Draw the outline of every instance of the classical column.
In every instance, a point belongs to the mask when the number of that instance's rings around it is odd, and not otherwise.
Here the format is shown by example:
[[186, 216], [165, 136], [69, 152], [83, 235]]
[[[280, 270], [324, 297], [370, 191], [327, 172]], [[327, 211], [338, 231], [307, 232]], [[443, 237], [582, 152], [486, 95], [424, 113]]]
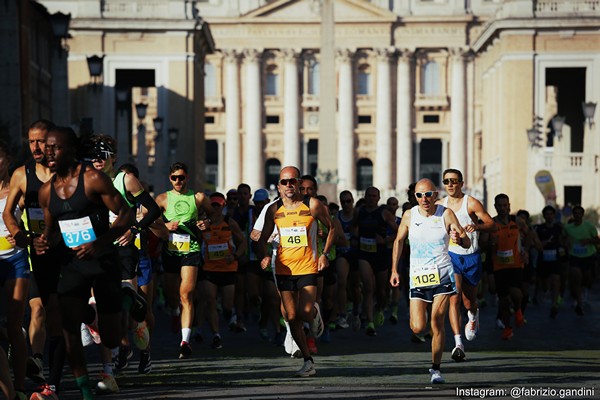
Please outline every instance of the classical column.
[[239, 54], [234, 50], [223, 50], [225, 65], [225, 102], [226, 106], [225, 113], [226, 118], [225, 137], [225, 155], [224, 159], [219, 159], [224, 166], [224, 182], [225, 190], [237, 187], [241, 180], [241, 150], [240, 127], [240, 98], [239, 75]]
[[299, 100], [298, 61], [298, 51], [291, 49], [283, 49], [284, 63], [284, 146], [283, 166], [292, 165], [300, 168], [300, 147], [299, 124]]
[[391, 76], [390, 57], [392, 53], [389, 49], [377, 49], [377, 96], [376, 119], [376, 157], [374, 161], [375, 170], [374, 173], [374, 186], [378, 187], [381, 191], [386, 191], [392, 189], [392, 176], [391, 172], [392, 164], [392, 123], [391, 100]]
[[456, 168], [465, 174], [466, 160], [466, 94], [465, 75], [464, 50], [460, 48], [451, 49], [452, 69], [451, 113], [451, 134], [450, 159], [449, 168]]
[[348, 50], [342, 50], [337, 52], [339, 80], [338, 115], [338, 177], [338, 186], [340, 190], [356, 190], [356, 157], [354, 143], [354, 105], [352, 63], [352, 53]]
[[262, 112], [261, 79], [260, 58], [262, 53], [254, 49], [249, 49], [244, 51], [246, 73], [245, 80], [245, 123], [246, 137], [244, 146], [243, 159], [244, 170], [243, 173], [243, 181], [251, 186], [253, 191], [263, 186], [264, 178], [264, 154], [262, 142]]
[[406, 190], [412, 181], [413, 159], [412, 120], [412, 90], [411, 81], [412, 53], [407, 50], [402, 50], [398, 58], [397, 67], [397, 121], [396, 125], [397, 129], [396, 146], [396, 190], [402, 191]]

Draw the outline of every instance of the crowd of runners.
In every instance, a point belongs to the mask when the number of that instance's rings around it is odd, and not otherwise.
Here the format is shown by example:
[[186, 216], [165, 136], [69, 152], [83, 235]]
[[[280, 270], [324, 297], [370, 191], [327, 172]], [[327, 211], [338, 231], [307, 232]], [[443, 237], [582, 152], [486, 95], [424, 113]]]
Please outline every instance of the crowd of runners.
[[[225, 193], [202, 193], [189, 188], [188, 166], [177, 161], [168, 170], [172, 190], [152, 196], [133, 164], [115, 165], [117, 148], [112, 137], [98, 134], [79, 139], [73, 130], [41, 119], [32, 124], [27, 135], [32, 159], [12, 171], [9, 146], [0, 142], [0, 279], [6, 294], [6, 329], [0, 330], [0, 338], [8, 342], [8, 355], [0, 346], [0, 388], [7, 399], [59, 399], [63, 369], [67, 362], [83, 398], [120, 391], [114, 374], [128, 367], [134, 347], [140, 350], [138, 373], [152, 372], [151, 347], [173, 346], [173, 356], [183, 359], [193, 356], [192, 344], [207, 340], [215, 350], [227, 345], [221, 335], [222, 326], [243, 336], [249, 324], [258, 324], [261, 339], [282, 346], [287, 354], [304, 362], [295, 375], [302, 378], [316, 374], [314, 357], [318, 344], [334, 340], [334, 330], [349, 329], [372, 338], [384, 323], [397, 324], [399, 303], [407, 302], [413, 342], [423, 342], [431, 336], [431, 366], [428, 377], [431, 383], [444, 383], [440, 365], [445, 348], [446, 318], [455, 337], [450, 357], [458, 363], [466, 359], [465, 342], [475, 340], [479, 333], [480, 305], [493, 298], [500, 341], [512, 339], [515, 328], [525, 325], [527, 304], [549, 298], [548, 318], [559, 318], [562, 302], [570, 296], [575, 314], [584, 316], [584, 305], [597, 271], [599, 238], [596, 226], [584, 219], [584, 209], [576, 205], [566, 217], [549, 205], [540, 210], [544, 220], [535, 226], [526, 210], [512, 214], [508, 194], [495, 195], [493, 218], [479, 200], [465, 193], [462, 172], [451, 168], [442, 172], [443, 191], [427, 178], [410, 185], [404, 205], [394, 196], [381, 205], [380, 190], [371, 186], [356, 203], [351, 191], [343, 190], [335, 200], [318, 194], [318, 181], [291, 165], [281, 169], [275, 199], [267, 190], [242, 183]], [[162, 302], [179, 337], [174, 343], [152, 343], [155, 303]], [[95, 346], [102, 369], [98, 382], [92, 379], [86, 363], [86, 346]], [[29, 397], [25, 394], [26, 377], [39, 386]]]

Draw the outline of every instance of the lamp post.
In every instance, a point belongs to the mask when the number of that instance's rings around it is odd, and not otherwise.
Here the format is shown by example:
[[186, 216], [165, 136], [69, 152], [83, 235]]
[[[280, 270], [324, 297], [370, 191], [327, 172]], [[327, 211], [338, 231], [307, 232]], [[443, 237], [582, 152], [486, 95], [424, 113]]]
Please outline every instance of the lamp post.
[[68, 38], [68, 34], [71, 17], [71, 14], [65, 14], [58, 12], [51, 15], [50, 19], [54, 36], [59, 39], [58, 46], [58, 51], [60, 56], [62, 57], [63, 51], [68, 51], [68, 46], [66, 40]]
[[135, 107], [138, 120], [137, 150], [137, 166], [139, 170], [140, 174], [140, 180], [147, 180], [147, 170], [148, 164], [147, 160], [146, 139], [146, 128], [144, 122], [146, 116], [147, 110], [148, 105], [144, 103], [137, 103]]
[[103, 60], [104, 56], [101, 57], [96, 55], [92, 55], [94, 56], [87, 57], [87, 62], [90, 75], [90, 82], [94, 88], [100, 83], [102, 83], [103, 65]]
[[562, 138], [562, 130], [564, 125], [565, 119], [565, 117], [560, 116], [556, 115], [556, 116], [552, 118], [551, 122], [554, 133], [555, 138], [559, 140]]

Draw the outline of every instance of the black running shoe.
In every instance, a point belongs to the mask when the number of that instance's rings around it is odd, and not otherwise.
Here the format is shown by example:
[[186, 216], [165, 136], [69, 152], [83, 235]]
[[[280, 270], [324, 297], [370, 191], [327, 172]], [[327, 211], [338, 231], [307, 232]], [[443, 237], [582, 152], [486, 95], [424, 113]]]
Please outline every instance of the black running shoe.
[[151, 372], [152, 368], [152, 364], [151, 360], [150, 353], [149, 351], [141, 351], [140, 354], [140, 359], [138, 367], [138, 372], [142, 374], [146, 374]]

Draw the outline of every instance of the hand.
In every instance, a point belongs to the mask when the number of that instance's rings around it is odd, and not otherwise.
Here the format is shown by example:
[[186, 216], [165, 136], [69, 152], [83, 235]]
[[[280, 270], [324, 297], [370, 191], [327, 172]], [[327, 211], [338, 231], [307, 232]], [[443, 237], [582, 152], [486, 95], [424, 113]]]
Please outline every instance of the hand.
[[179, 223], [179, 221], [168, 221], [170, 222], [166, 222], [165, 225], [169, 231], [176, 231], [178, 227]]
[[390, 282], [391, 286], [396, 287], [398, 287], [400, 283], [400, 279], [399, 275], [397, 271], [392, 271], [391, 274], [390, 278]]
[[205, 218], [207, 219], [200, 220], [196, 222], [196, 226], [201, 230], [203, 231], [207, 229], [211, 226], [211, 221], [209, 218]]
[[451, 241], [458, 244], [461, 242], [461, 238], [459, 233], [454, 229], [451, 229], [450, 233], [450, 237]]
[[272, 257], [270, 256], [266, 256], [261, 260], [260, 264], [262, 269], [265, 270], [270, 266], [272, 261]]
[[477, 230], [477, 226], [474, 224], [469, 224], [464, 227], [464, 228], [466, 232], [471, 233], [475, 232]]
[[320, 256], [318, 260], [318, 271], [320, 272], [329, 266], [329, 261], [327, 257], [324, 254]]
[[76, 256], [78, 259], [82, 259], [92, 257], [97, 253], [97, 250], [95, 245], [96, 241], [88, 243], [85, 243], [79, 246], [73, 248], [72, 250], [76, 251]]
[[46, 253], [46, 252], [49, 248], [49, 243], [47, 239], [44, 234], [43, 234], [38, 237], [34, 238], [33, 242], [33, 246], [36, 252], [36, 254], [41, 255]]
[[117, 239], [117, 242], [119, 246], [126, 246], [130, 244], [135, 240], [135, 235], [130, 231], [132, 230], [128, 230], [127, 232]]
[[26, 248], [27, 246], [28, 245], [32, 243], [29, 237], [25, 232], [21, 231], [19, 231], [14, 237], [10, 236], [7, 239], [12, 246], [16, 246], [22, 248]]

